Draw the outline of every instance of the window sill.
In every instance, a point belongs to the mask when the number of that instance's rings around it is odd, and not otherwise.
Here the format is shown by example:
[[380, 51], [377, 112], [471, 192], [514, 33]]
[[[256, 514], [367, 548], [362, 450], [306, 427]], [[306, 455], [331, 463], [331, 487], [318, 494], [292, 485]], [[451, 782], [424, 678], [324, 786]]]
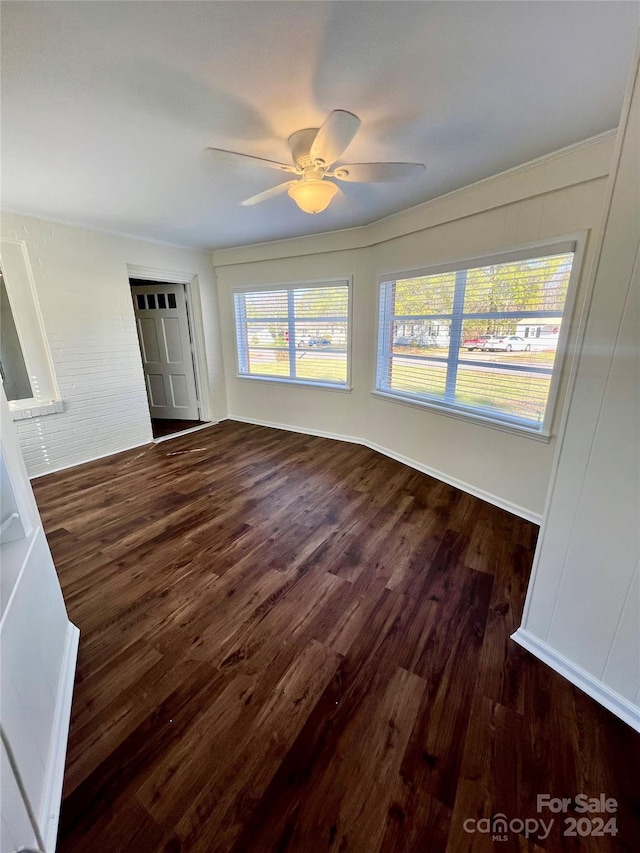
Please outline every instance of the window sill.
[[468, 413], [447, 407], [433, 402], [429, 402], [382, 391], [376, 389], [372, 391], [372, 395], [384, 400], [432, 412], [459, 420], [534, 440], [548, 444], [552, 436], [548, 433], [544, 433], [485, 417], [479, 414]]
[[34, 403], [27, 401], [10, 402], [9, 407], [14, 421], [37, 418], [51, 414], [56, 414], [64, 411], [64, 405], [62, 400], [53, 400], [45, 403], [40, 402]]
[[309, 380], [295, 380], [283, 378], [240, 374], [236, 374], [236, 378], [244, 381], [246, 380], [255, 381], [263, 383], [286, 385], [290, 387], [298, 387], [311, 388], [319, 390], [336, 392], [341, 393], [351, 393], [351, 386], [341, 386], [328, 383], [316, 382]]

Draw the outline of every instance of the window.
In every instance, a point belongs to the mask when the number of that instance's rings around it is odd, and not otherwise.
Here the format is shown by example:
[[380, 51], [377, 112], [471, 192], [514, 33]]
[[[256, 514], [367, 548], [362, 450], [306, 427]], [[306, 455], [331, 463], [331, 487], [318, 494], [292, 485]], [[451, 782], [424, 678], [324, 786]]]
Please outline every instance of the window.
[[262, 378], [331, 386], [346, 387], [348, 383], [348, 335], [349, 287], [345, 280], [337, 283], [269, 287], [257, 290], [238, 291], [234, 295], [239, 376]]
[[22, 349], [2, 272], [0, 269], [0, 372], [8, 401], [31, 399], [33, 395], [32, 387], [28, 374]]
[[2, 313], [0, 346], [4, 387], [14, 419], [29, 418], [62, 411], [62, 403], [60, 399], [47, 340], [45, 334], [26, 249], [23, 242], [3, 239], [0, 244], [2, 275], [1, 309]]
[[576, 242], [567, 242], [539, 249], [508, 253], [460, 268], [454, 265], [406, 277], [385, 278], [380, 285], [380, 308], [376, 390], [381, 393], [433, 406], [448, 412], [539, 435], [548, 435], [558, 362], [557, 352], [571, 278]]

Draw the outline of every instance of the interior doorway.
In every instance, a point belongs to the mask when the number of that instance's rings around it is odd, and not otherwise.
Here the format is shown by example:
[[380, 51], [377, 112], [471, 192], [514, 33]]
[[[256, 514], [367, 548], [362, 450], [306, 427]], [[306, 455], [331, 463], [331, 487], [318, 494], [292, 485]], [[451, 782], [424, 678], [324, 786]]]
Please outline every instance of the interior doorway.
[[201, 414], [194, 358], [194, 351], [187, 298], [184, 284], [131, 278], [130, 283], [153, 434], [154, 438], [161, 438], [204, 425]]

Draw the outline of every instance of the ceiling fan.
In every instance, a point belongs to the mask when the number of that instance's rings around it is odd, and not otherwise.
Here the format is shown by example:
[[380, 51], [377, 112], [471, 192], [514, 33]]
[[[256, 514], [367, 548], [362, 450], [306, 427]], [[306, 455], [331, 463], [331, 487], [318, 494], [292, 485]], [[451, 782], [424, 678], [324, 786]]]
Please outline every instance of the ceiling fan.
[[296, 132], [289, 137], [288, 142], [294, 166], [237, 152], [214, 148], [206, 149], [216, 155], [221, 155], [239, 162], [261, 166], [296, 175], [295, 179], [285, 182], [242, 201], [243, 206], [252, 206], [286, 191], [304, 213], [316, 214], [325, 209], [338, 191], [337, 185], [325, 178], [331, 178], [347, 182], [389, 182], [418, 177], [425, 171], [424, 164], [408, 163], [361, 163], [332, 167], [353, 139], [361, 123], [359, 118], [351, 112], [340, 110], [333, 110], [320, 128], [308, 128]]

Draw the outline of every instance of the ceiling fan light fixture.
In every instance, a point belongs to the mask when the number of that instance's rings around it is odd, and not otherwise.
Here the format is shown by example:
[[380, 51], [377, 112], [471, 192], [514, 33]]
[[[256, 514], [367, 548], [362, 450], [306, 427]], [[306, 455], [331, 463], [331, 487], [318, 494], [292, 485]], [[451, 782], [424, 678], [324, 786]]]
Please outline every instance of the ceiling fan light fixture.
[[417, 180], [423, 176], [425, 169], [424, 164], [398, 162], [360, 163], [334, 166], [354, 137], [360, 125], [360, 119], [352, 113], [344, 110], [333, 110], [320, 128], [305, 128], [291, 134], [288, 140], [293, 165], [278, 162], [238, 152], [215, 148], [207, 148], [209, 152], [243, 164], [267, 167], [295, 175], [294, 179], [274, 186], [241, 202], [243, 206], [250, 207], [279, 195], [286, 191], [302, 211], [314, 215], [326, 209], [339, 189], [332, 181], [323, 181], [326, 177], [350, 183], [383, 183], [410, 180]]
[[326, 209], [338, 190], [337, 186], [329, 181], [315, 180], [301, 180], [288, 189], [288, 193], [302, 211], [311, 214], [316, 214]]

